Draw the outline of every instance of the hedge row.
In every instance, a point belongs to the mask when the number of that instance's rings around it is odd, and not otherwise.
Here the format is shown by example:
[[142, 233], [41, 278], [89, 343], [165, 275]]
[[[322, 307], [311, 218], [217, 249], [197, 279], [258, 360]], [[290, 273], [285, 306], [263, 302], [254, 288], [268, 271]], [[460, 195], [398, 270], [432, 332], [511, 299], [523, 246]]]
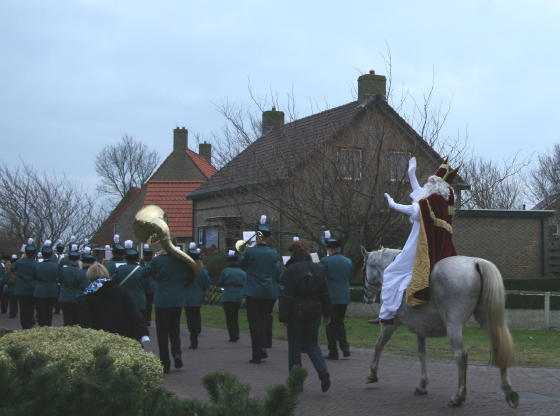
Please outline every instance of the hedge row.
[[543, 291], [560, 292], [560, 278], [534, 278], [530, 279], [504, 279], [504, 285], [507, 290], [532, 291]]

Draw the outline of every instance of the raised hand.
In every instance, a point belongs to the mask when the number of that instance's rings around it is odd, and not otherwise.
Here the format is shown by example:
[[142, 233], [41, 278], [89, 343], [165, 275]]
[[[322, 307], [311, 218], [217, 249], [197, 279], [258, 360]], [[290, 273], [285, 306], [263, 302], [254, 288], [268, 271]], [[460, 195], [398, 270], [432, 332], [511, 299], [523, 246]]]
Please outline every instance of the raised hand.
[[393, 198], [387, 193], [384, 193], [384, 195], [387, 200], [389, 207], [392, 208], [395, 206], [395, 202]]

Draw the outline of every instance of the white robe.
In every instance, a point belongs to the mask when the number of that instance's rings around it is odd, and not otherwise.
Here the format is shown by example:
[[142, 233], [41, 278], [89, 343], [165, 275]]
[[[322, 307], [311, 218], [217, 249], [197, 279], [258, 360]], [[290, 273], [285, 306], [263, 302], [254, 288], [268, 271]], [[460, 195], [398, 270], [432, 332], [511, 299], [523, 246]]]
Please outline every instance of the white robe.
[[394, 209], [408, 215], [413, 224], [412, 229], [402, 250], [385, 270], [383, 274], [383, 279], [381, 295], [381, 306], [379, 316], [382, 319], [392, 319], [401, 305], [404, 293], [412, 277], [416, 256], [416, 251], [418, 243], [420, 231], [420, 209], [418, 203], [415, 202], [411, 205], [406, 205], [396, 204]]

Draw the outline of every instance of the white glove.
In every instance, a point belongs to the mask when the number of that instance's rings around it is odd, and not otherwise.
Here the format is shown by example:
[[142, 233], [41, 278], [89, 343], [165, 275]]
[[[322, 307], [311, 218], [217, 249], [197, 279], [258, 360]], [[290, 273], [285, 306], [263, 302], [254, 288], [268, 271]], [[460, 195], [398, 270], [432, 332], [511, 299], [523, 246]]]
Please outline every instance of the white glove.
[[416, 159], [414, 156], [409, 159], [408, 168], [408, 173], [414, 173], [416, 169], [417, 164], [416, 163]]
[[395, 203], [393, 199], [388, 193], [384, 193], [384, 195], [387, 200], [389, 207], [392, 208], [395, 206]]
[[145, 336], [147, 335], [143, 336], [142, 337], [140, 341], [142, 343], [150, 342], [150, 340], [149, 336]]

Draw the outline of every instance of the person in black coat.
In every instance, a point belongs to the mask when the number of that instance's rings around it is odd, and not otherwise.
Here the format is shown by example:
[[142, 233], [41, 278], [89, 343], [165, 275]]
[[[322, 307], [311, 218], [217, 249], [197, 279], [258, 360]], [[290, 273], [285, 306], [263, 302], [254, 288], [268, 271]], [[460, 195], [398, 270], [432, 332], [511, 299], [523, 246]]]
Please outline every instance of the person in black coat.
[[96, 329], [118, 334], [143, 342], [149, 342], [148, 332], [144, 318], [133, 302], [128, 293], [109, 277], [109, 271], [102, 265], [97, 263], [88, 268], [86, 275], [90, 283], [79, 299], [83, 306], [83, 312], [81, 321], [81, 327]]
[[312, 262], [309, 253], [309, 249], [300, 241], [295, 241], [289, 248], [292, 254], [289, 264], [283, 275], [283, 289], [280, 294], [279, 303], [279, 320], [287, 329], [289, 353], [289, 370], [295, 365], [301, 366], [301, 352], [307, 353], [321, 381], [321, 387], [323, 392], [327, 391], [331, 385], [327, 367], [318, 344], [318, 333], [322, 316], [326, 326], [330, 322], [331, 312], [331, 306], [326, 278], [322, 267]]

